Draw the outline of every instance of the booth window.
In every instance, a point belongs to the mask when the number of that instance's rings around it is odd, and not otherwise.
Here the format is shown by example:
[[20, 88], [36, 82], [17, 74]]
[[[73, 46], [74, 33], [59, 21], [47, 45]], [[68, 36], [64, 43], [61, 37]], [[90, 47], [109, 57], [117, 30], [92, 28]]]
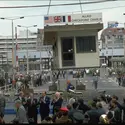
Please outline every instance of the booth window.
[[83, 37], [76, 37], [76, 49], [77, 53], [83, 53], [86, 52], [84, 53], [91, 52], [96, 52], [96, 40], [95, 36], [85, 36]]

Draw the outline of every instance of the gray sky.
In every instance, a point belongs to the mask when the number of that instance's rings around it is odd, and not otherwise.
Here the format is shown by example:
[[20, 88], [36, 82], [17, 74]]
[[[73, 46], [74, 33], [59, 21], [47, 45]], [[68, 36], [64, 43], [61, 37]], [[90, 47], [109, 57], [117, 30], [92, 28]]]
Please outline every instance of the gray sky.
[[[102, 12], [103, 16], [104, 27], [106, 27], [108, 21], [117, 21], [120, 23], [124, 23], [125, 21], [125, 16], [123, 16], [124, 11], [125, 13], [125, 1], [119, 1], [115, 2], [109, 2], [94, 4], [86, 4], [82, 5], [83, 10], [83, 14], [84, 13]], [[26, 17], [23, 19], [14, 21], [14, 26], [17, 26], [18, 24], [26, 26], [30, 25], [34, 25], [34, 24], [38, 25], [38, 28], [43, 28], [43, 15], [46, 15], [47, 13], [47, 8], [29, 8], [27, 9], [0, 9], [0, 17], [12, 17], [19, 16], [36, 15], [42, 15], [40, 16]], [[17, 0], [15, 1], [9, 0], [11, 1], [0, 1], [0, 6], [8, 6], [25, 5], [42, 5], [47, 4], [50, 2], [46, 0], [32, 1], [21, 1]], [[50, 14], [57, 14], [62, 13], [66, 14], [67, 12], [71, 12], [80, 11], [80, 6], [78, 5], [76, 6], [70, 6], [54, 7], [50, 7]], [[0, 35], [5, 35], [3, 36], [11, 35], [11, 21], [5, 20], [0, 20], [0, 26], [1, 30], [0, 31]], [[62, 1], [60, 0], [56, 1], [52, 0], [52, 4], [64, 3], [79, 2], [79, 0]], [[102, 9], [102, 8], [106, 8], [117, 7], [119, 6], [119, 8], [106, 9]], [[32, 31], [36, 31], [36, 28], [31, 28]], [[122, 24], [120, 24], [120, 26], [125, 26]], [[22, 28], [20, 28], [20, 30], [25, 30]], [[124, 6], [124, 7], [120, 7], [120, 6]]]

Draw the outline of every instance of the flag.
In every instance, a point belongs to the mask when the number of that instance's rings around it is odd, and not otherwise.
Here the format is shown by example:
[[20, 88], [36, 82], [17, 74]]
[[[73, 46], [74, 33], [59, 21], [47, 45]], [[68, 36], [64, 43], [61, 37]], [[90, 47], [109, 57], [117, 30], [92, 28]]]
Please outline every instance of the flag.
[[54, 18], [54, 22], [57, 23], [62, 22], [62, 16], [55, 16]]
[[49, 23], [53, 23], [53, 17], [51, 16], [45, 16], [44, 18], [44, 22], [45, 24]]
[[66, 22], [66, 20], [65, 16], [62, 16], [62, 22]]
[[71, 16], [68, 16], [68, 22], [71, 22]]

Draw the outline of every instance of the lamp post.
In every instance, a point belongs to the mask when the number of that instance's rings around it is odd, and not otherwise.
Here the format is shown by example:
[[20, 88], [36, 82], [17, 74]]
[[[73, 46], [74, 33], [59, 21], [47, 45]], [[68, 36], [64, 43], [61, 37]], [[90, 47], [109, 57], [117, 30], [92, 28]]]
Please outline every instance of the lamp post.
[[[12, 55], [13, 69], [13, 82], [15, 80], [14, 69], [15, 64], [13, 56], [14, 54], [14, 20], [23, 19], [25, 17], [19, 17], [15, 18], [0, 18], [0, 19], [5, 20], [10, 20], [11, 21], [12, 31]], [[15, 56], [15, 58], [16, 58], [16, 57]]]
[[37, 25], [26, 26], [18, 25], [16, 26], [26, 28], [27, 34], [26, 32], [27, 36], [27, 74], [29, 74], [29, 62], [28, 49], [28, 32], [29, 28], [33, 27], [37, 27]]
[[[124, 52], [124, 59], [125, 57], [125, 33], [123, 39]], [[124, 24], [124, 31], [125, 29], [125, 22]], [[124, 16], [125, 14], [125, 13], [123, 14]]]

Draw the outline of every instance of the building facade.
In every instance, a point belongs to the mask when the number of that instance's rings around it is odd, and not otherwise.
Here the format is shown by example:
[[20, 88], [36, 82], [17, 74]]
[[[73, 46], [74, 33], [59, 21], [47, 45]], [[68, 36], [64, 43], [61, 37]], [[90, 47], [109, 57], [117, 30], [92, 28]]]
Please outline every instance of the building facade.
[[[39, 38], [37, 34], [38, 33], [34, 34], [30, 32], [29, 31], [28, 38], [28, 47], [27, 44], [27, 39], [25, 33], [21, 32], [22, 33], [17, 36], [17, 39], [13, 38], [15, 39], [12, 41], [12, 37], [10, 36], [6, 36], [0, 37], [0, 64], [1, 68], [6, 69], [4, 70], [10, 69], [11, 66], [12, 68], [12, 42], [14, 41], [14, 46], [15, 48], [17, 44], [17, 50], [15, 54], [15, 57], [17, 52], [19, 68], [19, 71], [26, 71], [27, 65], [26, 66], [27, 55], [27, 51], [28, 49], [29, 66], [29, 70], [40, 70], [40, 59], [41, 57], [42, 64], [42, 68], [49, 69], [49, 60], [50, 56], [47, 51], [47, 46], [42, 46], [40, 50], [37, 49], [38, 39]], [[7, 68], [8, 67], [10, 68]]]
[[111, 66], [112, 62], [111, 64], [111, 59], [115, 58], [116, 57], [121, 58], [119, 57], [124, 57], [124, 38], [125, 32], [124, 28], [107, 28], [105, 29], [104, 29], [101, 35], [102, 45], [102, 49], [101, 47], [100, 54], [101, 62], [106, 63], [109, 65], [107, 66]]
[[[74, 68], [93, 67], [99, 67], [100, 65], [99, 55], [98, 42], [98, 31], [99, 31], [103, 28], [102, 19], [102, 15], [100, 14], [78, 14], [80, 15], [75, 14], [77, 15], [72, 15], [72, 19], [71, 21], [69, 24], [62, 25], [62, 21], [60, 26], [59, 22], [56, 22], [52, 25], [48, 25], [44, 26], [44, 44], [53, 45], [54, 65], [56, 65], [56, 67], [60, 69], [63, 68]], [[97, 20], [98, 19], [99, 21], [94, 21]], [[71, 22], [75, 22], [73, 23], [71, 23]], [[55, 19], [56, 15], [54, 18]], [[86, 22], [81, 22], [84, 21]]]

